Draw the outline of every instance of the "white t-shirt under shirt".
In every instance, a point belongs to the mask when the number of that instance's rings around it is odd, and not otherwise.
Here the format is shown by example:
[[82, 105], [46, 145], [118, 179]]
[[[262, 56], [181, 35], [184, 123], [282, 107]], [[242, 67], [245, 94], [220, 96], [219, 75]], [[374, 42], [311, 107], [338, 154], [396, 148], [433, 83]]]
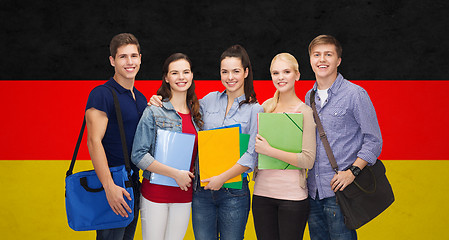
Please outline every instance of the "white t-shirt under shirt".
[[318, 95], [320, 99], [321, 107], [322, 108], [325, 104], [327, 100], [328, 96], [328, 90], [329, 88], [325, 89], [322, 90], [318, 89], [317, 88]]

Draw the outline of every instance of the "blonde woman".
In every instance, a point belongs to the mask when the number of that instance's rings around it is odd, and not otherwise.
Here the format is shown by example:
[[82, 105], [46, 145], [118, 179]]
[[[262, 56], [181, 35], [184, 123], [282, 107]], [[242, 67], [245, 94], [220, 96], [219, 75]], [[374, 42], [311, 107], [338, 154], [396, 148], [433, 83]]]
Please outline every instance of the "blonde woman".
[[263, 103], [264, 111], [268, 113], [302, 113], [304, 117], [302, 153], [293, 153], [287, 152], [271, 147], [267, 141], [260, 135], [256, 136], [255, 152], [273, 157], [300, 168], [300, 170], [284, 169], [286, 170], [270, 169], [258, 170], [256, 174], [252, 208], [257, 239], [262, 240], [266, 239], [273, 240], [302, 239], [309, 211], [308, 193], [306, 181], [306, 169], [313, 168], [316, 152], [315, 124], [312, 109], [299, 99], [295, 92], [295, 84], [299, 81], [300, 75], [298, 62], [290, 53], [280, 53], [273, 58], [270, 68], [271, 77], [276, 90], [274, 96]]

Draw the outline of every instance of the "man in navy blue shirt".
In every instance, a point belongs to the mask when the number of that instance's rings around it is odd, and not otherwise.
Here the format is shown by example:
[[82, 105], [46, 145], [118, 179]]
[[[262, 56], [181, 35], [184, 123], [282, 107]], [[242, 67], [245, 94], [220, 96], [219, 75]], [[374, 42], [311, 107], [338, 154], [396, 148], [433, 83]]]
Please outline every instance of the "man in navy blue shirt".
[[[126, 218], [132, 211], [123, 198], [131, 199], [130, 194], [123, 188], [118, 186], [114, 183], [108, 168], [125, 164], [119, 129], [115, 111], [113, 97], [111, 92], [107, 87], [100, 85], [91, 91], [86, 107], [86, 119], [88, 135], [87, 143], [91, 159], [96, 173], [104, 188], [109, 205], [114, 212]], [[131, 152], [134, 136], [140, 118], [147, 104], [147, 101], [143, 94], [134, 87], [135, 78], [139, 70], [141, 62], [140, 46], [135, 36], [128, 33], [122, 33], [113, 37], [110, 44], [110, 55], [109, 60], [115, 70], [115, 74], [104, 85], [111, 87], [116, 91], [120, 104], [123, 120], [127, 146], [129, 155]], [[102, 230], [97, 230], [97, 239], [133, 239], [138, 218], [139, 201], [140, 197], [139, 186], [139, 171], [137, 167], [131, 163], [133, 171], [134, 191], [134, 220], [127, 227], [121, 228]]]
[[316, 108], [339, 169], [337, 175], [332, 168], [318, 133], [316, 143], [317, 143], [316, 160], [314, 166], [308, 173], [308, 185], [310, 208], [308, 221], [310, 237], [312, 240], [327, 239], [351, 240], [357, 238], [356, 231], [346, 228], [340, 208], [336, 202], [335, 191], [341, 191], [351, 184], [360, 171], [367, 165], [373, 165], [382, 151], [382, 138], [374, 107], [366, 91], [361, 87], [346, 80], [338, 71], [341, 60], [342, 49], [340, 44], [334, 37], [327, 35], [321, 35], [312, 40], [309, 46], [310, 63], [316, 78], [316, 82], [313, 88], [306, 95], [306, 103], [310, 106], [310, 97], [311, 91], [315, 91]]

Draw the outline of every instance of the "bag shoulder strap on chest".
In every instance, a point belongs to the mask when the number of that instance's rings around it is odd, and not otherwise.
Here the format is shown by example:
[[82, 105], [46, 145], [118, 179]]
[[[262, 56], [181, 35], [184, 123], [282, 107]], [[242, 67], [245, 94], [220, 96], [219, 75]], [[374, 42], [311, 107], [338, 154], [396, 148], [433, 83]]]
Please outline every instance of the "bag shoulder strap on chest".
[[310, 95], [310, 101], [311, 107], [313, 111], [313, 115], [318, 129], [319, 135], [327, 154], [328, 158], [333, 170], [337, 173], [338, 173], [338, 166], [337, 164], [331, 148], [328, 140], [323, 127], [316, 109], [315, 96], [316, 90], [315, 92], [312, 88]]
[[[128, 176], [130, 180], [131, 178], [131, 168], [126, 139], [123, 122], [123, 119], [117, 94], [115, 90], [111, 87], [107, 85], [101, 85], [107, 87], [111, 92], [113, 96], [115, 111], [116, 109], [116, 115], [119, 127], [120, 134], [122, 145], [123, 152], [125, 163], [125, 167], [128, 173]], [[84, 114], [82, 126], [78, 137], [78, 138], [72, 158], [70, 166], [67, 172], [66, 171], [66, 176], [69, 176], [73, 174], [73, 171], [76, 159], [82, 139], [84, 131], [86, 124], [86, 118]]]

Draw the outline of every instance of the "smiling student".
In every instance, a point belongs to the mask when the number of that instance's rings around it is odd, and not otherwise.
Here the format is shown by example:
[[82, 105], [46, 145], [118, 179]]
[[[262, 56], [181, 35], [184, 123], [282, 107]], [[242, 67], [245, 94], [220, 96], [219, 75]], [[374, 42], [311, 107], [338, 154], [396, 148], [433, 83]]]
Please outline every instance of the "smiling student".
[[[196, 173], [192, 205], [192, 224], [196, 240], [209, 240], [213, 239], [232, 240], [243, 239], [250, 208], [250, 194], [247, 177], [243, 178], [243, 189], [222, 188], [223, 184], [231, 178], [253, 171], [256, 163], [257, 155], [254, 149], [255, 140], [257, 132], [257, 114], [264, 109], [258, 104], [253, 86], [253, 75], [249, 57], [245, 49], [240, 45], [233, 45], [223, 52], [220, 58], [220, 71], [221, 81], [226, 90], [222, 92], [211, 92], [200, 101], [204, 130], [236, 124], [240, 124], [242, 133], [250, 135], [248, 149], [233, 167], [218, 175], [201, 181], [208, 183], [205, 187], [200, 187], [198, 171]], [[153, 95], [148, 104], [161, 106], [160, 97]]]
[[[141, 194], [141, 215], [143, 239], [158, 240], [179, 240], [183, 239], [189, 223], [192, 198], [192, 183], [194, 165], [197, 160], [197, 131], [203, 124], [199, 110], [199, 103], [195, 93], [195, 86], [191, 69], [191, 61], [185, 54], [175, 53], [167, 58], [163, 66], [162, 84], [157, 93], [163, 98], [162, 107], [148, 106], [145, 110], [137, 128], [132, 153], [132, 160], [140, 169], [144, 170]], [[168, 166], [154, 158], [155, 141], [158, 129], [163, 129], [171, 131], [187, 133], [196, 135], [194, 150], [190, 166], [190, 171], [179, 170]], [[179, 187], [168, 186], [153, 184], [149, 181], [152, 172], [174, 178]]]
[[[113, 37], [110, 43], [110, 64], [115, 68], [115, 74], [106, 83], [95, 88], [90, 93], [86, 106], [87, 143], [91, 159], [96, 173], [105, 191], [108, 202], [112, 210], [117, 214], [127, 217], [132, 211], [124, 199], [125, 197], [131, 200], [131, 196], [125, 189], [118, 186], [113, 182], [109, 168], [125, 164], [124, 156], [122, 146], [114, 105], [113, 96], [108, 87], [112, 88], [116, 91], [121, 108], [124, 124], [124, 128], [128, 153], [131, 153], [135, 131], [142, 113], [146, 106], [146, 97], [134, 87], [135, 78], [140, 68], [141, 62], [140, 46], [138, 41], [134, 35], [127, 33], [122, 33]], [[102, 230], [97, 230], [97, 239], [133, 239], [138, 218], [139, 197], [140, 193], [139, 170], [135, 165], [130, 163], [133, 170], [134, 212], [134, 219], [127, 227]]]
[[221, 188], [226, 181], [243, 173], [247, 174], [255, 168], [257, 156], [254, 147], [257, 130], [257, 114], [264, 109], [258, 104], [253, 86], [253, 74], [249, 57], [245, 49], [239, 45], [234, 45], [223, 52], [220, 58], [220, 71], [221, 81], [226, 90], [222, 92], [211, 92], [200, 100], [205, 130], [235, 124], [240, 124], [242, 133], [251, 135], [247, 150], [233, 167], [219, 175], [201, 181], [209, 183], [204, 187], [198, 187], [194, 192], [192, 208], [192, 220], [195, 239], [200, 240], [220, 239], [225, 240], [234, 240], [243, 239], [250, 208], [250, 194], [247, 177], [243, 178], [243, 185], [242, 189]]
[[337, 175], [332, 168], [318, 133], [317, 136], [317, 148], [315, 165], [308, 174], [308, 184], [310, 208], [308, 223], [311, 240], [326, 239], [357, 239], [356, 231], [348, 229], [345, 225], [343, 215], [337, 202], [334, 192], [341, 191], [351, 184], [360, 171], [367, 165], [373, 165], [381, 153], [382, 145], [382, 138], [374, 107], [366, 91], [359, 86], [348, 81], [338, 72], [338, 68], [341, 63], [342, 51], [341, 44], [331, 35], [321, 35], [313, 39], [309, 45], [310, 64], [315, 74], [316, 82], [313, 87], [306, 95], [305, 101], [310, 107], [310, 97], [312, 92], [316, 92], [315, 98], [316, 108], [338, 166], [340, 170]]
[[274, 57], [271, 63], [270, 72], [276, 91], [273, 97], [265, 101], [262, 105], [266, 113], [303, 113], [303, 126], [302, 153], [287, 152], [271, 147], [265, 138], [257, 134], [255, 146], [256, 152], [281, 160], [300, 169], [260, 169], [255, 172], [255, 182], [252, 208], [257, 240], [275, 240], [302, 239], [309, 211], [309, 206], [306, 181], [306, 169], [312, 168], [315, 160], [316, 147], [315, 126], [312, 109], [300, 100], [295, 93], [295, 85], [300, 79], [299, 65], [296, 59], [290, 53], [280, 53]]

